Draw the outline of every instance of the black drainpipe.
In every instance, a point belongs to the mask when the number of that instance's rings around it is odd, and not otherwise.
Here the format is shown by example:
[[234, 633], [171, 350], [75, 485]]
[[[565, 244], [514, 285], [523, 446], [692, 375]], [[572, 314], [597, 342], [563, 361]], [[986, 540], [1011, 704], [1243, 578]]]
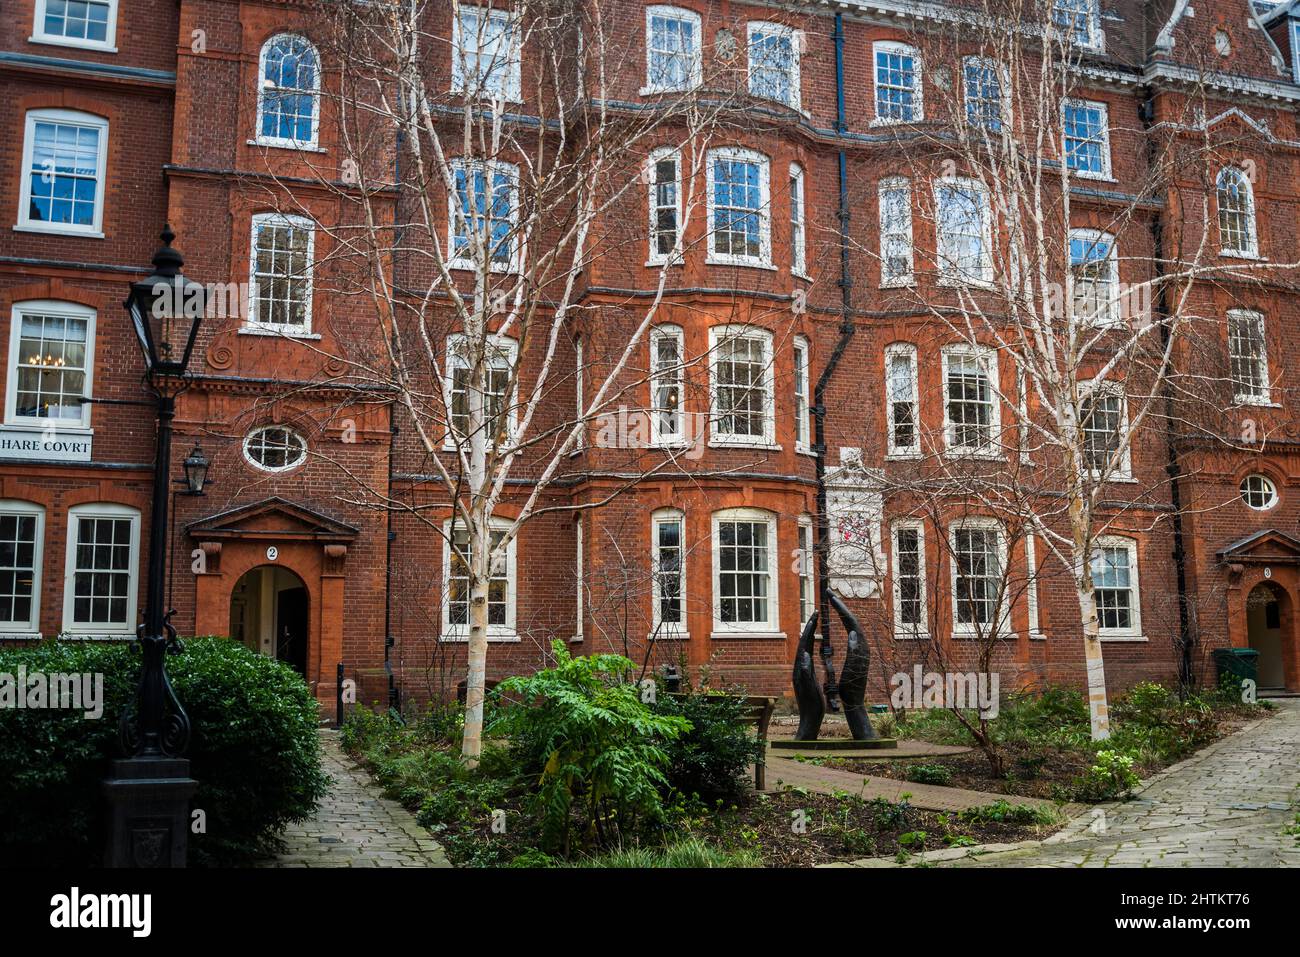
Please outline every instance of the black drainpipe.
[[[1166, 473], [1169, 478], [1172, 510], [1173, 558], [1176, 574], [1177, 601], [1179, 616], [1179, 636], [1182, 653], [1180, 664], [1180, 690], [1185, 694], [1192, 689], [1194, 682], [1193, 630], [1191, 624], [1188, 592], [1185, 542], [1180, 481], [1183, 475], [1177, 449], [1175, 430], [1175, 404], [1171, 388], [1167, 380], [1162, 386], [1166, 415]], [[1163, 282], [1164, 274], [1163, 214], [1157, 209], [1152, 217], [1153, 264], [1157, 286], [1153, 300], [1154, 318], [1160, 323], [1162, 348], [1168, 350], [1171, 333], [1167, 321], [1169, 314], [1167, 291]], [[1140, 113], [1144, 131], [1149, 134], [1154, 120], [1155, 107], [1153, 93], [1148, 89]], [[1154, 140], [1148, 139], [1149, 162], [1153, 165], [1156, 160]]]
[[[392, 630], [392, 559], [393, 545], [396, 535], [392, 528], [392, 502], [395, 443], [399, 430], [394, 421], [398, 408], [397, 402], [389, 402], [389, 432], [387, 475], [387, 490], [388, 502], [385, 511], [385, 547], [384, 664], [387, 680], [389, 709], [400, 715], [401, 709], [400, 688], [396, 682], [391, 658], [395, 640]], [[400, 129], [396, 133], [394, 160], [394, 181], [400, 186], [396, 202], [400, 203], [401, 168], [400, 155], [403, 144], [403, 135]], [[393, 239], [392, 260], [393, 289], [397, 288], [397, 257], [402, 239], [401, 226], [396, 226]], [[396, 310], [391, 321], [396, 322]]]
[[[824, 689], [829, 710], [839, 711], [838, 687], [832, 659], [829, 574], [828, 561], [829, 537], [825, 480], [826, 443], [825, 430], [825, 391], [855, 331], [851, 300], [852, 281], [850, 277], [848, 235], [849, 215], [846, 152], [842, 145], [838, 151], [839, 226], [841, 311], [840, 336], [814, 389], [816, 504], [816, 551], [819, 586], [818, 604], [821, 630], [820, 652], [825, 675]], [[842, 13], [836, 13], [834, 31], [837, 105], [836, 131], [842, 138], [847, 132], [844, 79], [844, 37]]]

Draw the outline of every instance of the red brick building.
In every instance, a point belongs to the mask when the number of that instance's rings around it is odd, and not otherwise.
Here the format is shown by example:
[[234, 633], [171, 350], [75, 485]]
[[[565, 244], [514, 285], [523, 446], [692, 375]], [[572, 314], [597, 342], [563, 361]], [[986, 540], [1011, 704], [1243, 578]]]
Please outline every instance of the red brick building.
[[[0, 30], [0, 69], [7, 83], [0, 179], [13, 227], [0, 233], [0, 322], [6, 402], [0, 433], [0, 635], [129, 638], [143, 608], [154, 427], [141, 362], [120, 303], [170, 221], [193, 280], [251, 286], [251, 307], [204, 323], [179, 411], [172, 474], [197, 442], [214, 463], [205, 496], [174, 494], [169, 602], [181, 633], [224, 634], [293, 663], [329, 702], [340, 663], [370, 701], [394, 687], [413, 699], [450, 694], [464, 675], [447, 546], [421, 515], [438, 516], [439, 487], [402, 411], [357, 387], [349, 371], [381, 353], [366, 337], [374, 305], [353, 294], [335, 251], [355, 222], [353, 153], [341, 134], [342, 67], [321, 11], [291, 2], [20, 0]], [[886, 476], [871, 539], [875, 571], [837, 585], [871, 631], [879, 682], [920, 654], [901, 626], [919, 613], [944, 642], [960, 631], [934, 531], [906, 508], [911, 446], [894, 427], [900, 400], [915, 431], [945, 431], [964, 357], [915, 297], [950, 295], [901, 276], [939, 244], [915, 181], [925, 139], [899, 140], [966, 62], [927, 63], [916, 45], [928, 22], [906, 3], [776, 5], [694, 2], [654, 5], [603, 4], [625, 50], [618, 100], [651, 103], [668, 82], [689, 86], [725, 65], [748, 98], [708, 147], [708, 209], [692, 220], [642, 359], [641, 413], [659, 407], [650, 387], [674, 389], [673, 407], [709, 423], [699, 456], [665, 456], [680, 445], [651, 415], [644, 449], [602, 441], [597, 423], [547, 495], [553, 505], [607, 503], [578, 513], [551, 512], [526, 524], [503, 564], [489, 676], [540, 666], [556, 636], [584, 651], [611, 650], [785, 693], [795, 641], [816, 597], [819, 483], [853, 493]], [[1290, 403], [1296, 309], [1290, 270], [1198, 285], [1198, 309], [1220, 316], [1224, 362], [1246, 363], [1258, 387], [1213, 427], [1235, 433], [1246, 416], [1263, 438], [1220, 447], [1153, 427], [1134, 438], [1128, 472], [1113, 492], [1126, 519], [1109, 530], [1121, 611], [1102, 632], [1110, 685], [1177, 678], [1181, 629], [1194, 636], [1197, 668], [1215, 646], [1257, 647], [1262, 686], [1300, 690], [1300, 437]], [[1204, 134], [1221, 141], [1242, 181], [1218, 181], [1209, 201], [1244, 203], [1231, 237], [1219, 211], [1208, 239], [1217, 260], [1285, 263], [1294, 257], [1300, 176], [1298, 8], [1216, 0], [1207, 4], [1062, 1], [1081, 51], [1080, 165], [1094, 176], [1074, 191], [1071, 227], [1099, 232], [1117, 207], [1137, 209], [1115, 280], [1142, 283], [1161, 254], [1154, 238], [1195, 232], [1178, 195], [1207, 195], [1191, 178], [1156, 201], [1134, 203], [1151, 173], [1145, 143], [1152, 124], [1181, 122], [1194, 91]], [[583, 313], [562, 359], [569, 380], [597, 374], [629, 328], [620, 312], [652, 290], [658, 274], [651, 202], [681, 190], [681, 164], [648, 150], [651, 184], [602, 221], [602, 252], [582, 272]], [[996, 660], [1005, 684], [1083, 681], [1083, 651], [1071, 578], [1027, 538], [1001, 532], [983, 540], [1003, 566], [1023, 569]], [[747, 187], [733, 196], [737, 244], [722, 250], [714, 179], [725, 172]], [[721, 361], [746, 381], [747, 418], [713, 409]], [[401, 144], [381, 138], [362, 154], [377, 176], [402, 157]], [[674, 379], [656, 375], [656, 355], [713, 356]], [[1018, 388], [1008, 365], [993, 365], [992, 411]], [[815, 387], [840, 348], [824, 392], [824, 437], [816, 434]], [[394, 257], [395, 283], [415, 289], [429, 279]], [[898, 568], [936, 583], [915, 596], [898, 582]], [[378, 509], [363, 487], [427, 512]], [[455, 37], [450, 6], [434, 13], [433, 35]], [[515, 113], [527, 119], [534, 90], [521, 89]], [[905, 401], [888, 383], [896, 373], [911, 382]], [[655, 471], [626, 490], [628, 472]]]

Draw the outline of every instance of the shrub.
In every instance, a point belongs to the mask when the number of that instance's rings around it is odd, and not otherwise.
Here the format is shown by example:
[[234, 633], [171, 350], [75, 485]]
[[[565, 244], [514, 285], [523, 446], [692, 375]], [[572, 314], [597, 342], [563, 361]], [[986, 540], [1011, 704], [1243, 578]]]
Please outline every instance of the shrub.
[[989, 804], [966, 809], [957, 813], [957, 821], [964, 823], [978, 824], [999, 823], [1026, 825], [1046, 825], [1055, 823], [1059, 818], [1058, 812], [1050, 808], [1021, 804], [1012, 804], [1004, 800], [998, 800]]
[[916, 783], [939, 785], [946, 785], [951, 782], [953, 774], [952, 769], [944, 765], [934, 764], [915, 764], [907, 767], [905, 774], [906, 780]]
[[662, 815], [660, 790], [669, 786], [663, 770], [669, 759], [663, 745], [690, 729], [685, 718], [654, 713], [641, 699], [638, 688], [627, 680], [634, 666], [630, 660], [614, 654], [571, 658], [563, 642], [553, 642], [556, 665], [530, 676], [511, 677], [498, 687], [502, 693], [519, 697], [521, 702], [506, 709], [490, 731], [509, 737], [521, 769], [538, 773], [538, 789], [534, 804], [542, 823], [543, 849], [569, 852], [572, 814], [578, 814], [580, 840], [605, 847], [618, 846], [640, 821], [659, 821]]
[[1077, 799], [1092, 802], [1108, 801], [1128, 796], [1141, 780], [1133, 769], [1134, 757], [1112, 750], [1102, 750], [1097, 753], [1095, 763], [1073, 783]]
[[576, 865], [583, 868], [606, 868], [629, 869], [660, 868], [691, 869], [712, 868], [749, 868], [762, 866], [757, 853], [751, 850], [726, 851], [715, 848], [696, 838], [690, 838], [659, 849], [640, 847], [628, 847], [596, 856], [581, 858]]
[[657, 714], [687, 721], [690, 729], [665, 742], [663, 746], [668, 758], [665, 773], [670, 787], [685, 796], [695, 795], [707, 801], [739, 799], [745, 792], [749, 765], [759, 758], [759, 746], [753, 727], [742, 723], [744, 705], [740, 698], [734, 696], [692, 693], [679, 696], [661, 696], [653, 708]]
[[1181, 701], [1171, 692], [1156, 683], [1140, 682], [1116, 701], [1113, 711], [1116, 719], [1111, 744], [1114, 749], [1139, 754], [1145, 754], [1156, 760], [1176, 760], [1210, 742], [1217, 736], [1217, 718], [1212, 707], [1204, 701], [1194, 696]]
[[[186, 640], [184, 653], [168, 659], [170, 681], [194, 725], [189, 751], [192, 775], [199, 783], [191, 807], [205, 811], [206, 833], [190, 835], [191, 864], [237, 864], [275, 850], [284, 825], [308, 817], [329, 785], [320, 765], [317, 704], [306, 684], [291, 668], [221, 637]], [[80, 711], [0, 709], [0, 852], [41, 865], [94, 863], [102, 853], [104, 808], [99, 787], [117, 753], [117, 717], [134, 695], [140, 659], [127, 645], [48, 640], [30, 647], [0, 649], [0, 672], [15, 673], [21, 664], [30, 672], [87, 672], [104, 674], [104, 714], [100, 720], [84, 720]]]

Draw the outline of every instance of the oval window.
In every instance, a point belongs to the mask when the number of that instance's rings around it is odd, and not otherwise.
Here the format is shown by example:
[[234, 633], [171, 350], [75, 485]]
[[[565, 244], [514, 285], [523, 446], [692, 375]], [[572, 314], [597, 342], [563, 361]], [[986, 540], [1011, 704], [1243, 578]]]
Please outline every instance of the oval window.
[[280, 426], [268, 426], [252, 430], [244, 441], [244, 453], [247, 460], [256, 467], [264, 471], [279, 472], [294, 468], [305, 460], [307, 451], [306, 441], [301, 435], [291, 429]]
[[1268, 477], [1258, 474], [1254, 474], [1245, 478], [1240, 485], [1240, 492], [1243, 502], [1252, 509], [1261, 511], [1271, 509], [1277, 502], [1278, 497], [1275, 485]]

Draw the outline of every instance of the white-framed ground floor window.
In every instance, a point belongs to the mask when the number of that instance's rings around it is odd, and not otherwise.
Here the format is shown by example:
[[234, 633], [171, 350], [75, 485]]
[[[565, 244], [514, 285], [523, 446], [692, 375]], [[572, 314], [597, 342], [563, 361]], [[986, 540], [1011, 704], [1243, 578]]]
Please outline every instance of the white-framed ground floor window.
[[44, 508], [34, 503], [12, 500], [0, 500], [0, 638], [39, 638], [39, 628], [44, 525]]
[[135, 508], [111, 503], [94, 503], [75, 506], [69, 510], [64, 598], [63, 631], [72, 637], [95, 638], [117, 638], [134, 636], [136, 630], [139, 560], [140, 514]]
[[752, 508], [736, 508], [714, 512], [712, 537], [714, 600], [714, 631], [724, 636], [745, 635], [774, 637], [780, 634], [776, 550], [776, 519], [774, 513]]
[[656, 638], [684, 639], [689, 637], [686, 608], [685, 547], [685, 525], [683, 512], [666, 507], [653, 513], [651, 526], [652, 544], [652, 636]]
[[[467, 641], [470, 633], [470, 566], [473, 556], [468, 528], [461, 522], [447, 522], [444, 526], [443, 561], [443, 589], [441, 623], [442, 641]], [[518, 641], [516, 629], [517, 578], [516, 573], [516, 540], [512, 539], [490, 569], [488, 588], [488, 615], [487, 628], [489, 641]], [[491, 548], [496, 549], [504, 539], [508, 522], [493, 520], [491, 532]]]

